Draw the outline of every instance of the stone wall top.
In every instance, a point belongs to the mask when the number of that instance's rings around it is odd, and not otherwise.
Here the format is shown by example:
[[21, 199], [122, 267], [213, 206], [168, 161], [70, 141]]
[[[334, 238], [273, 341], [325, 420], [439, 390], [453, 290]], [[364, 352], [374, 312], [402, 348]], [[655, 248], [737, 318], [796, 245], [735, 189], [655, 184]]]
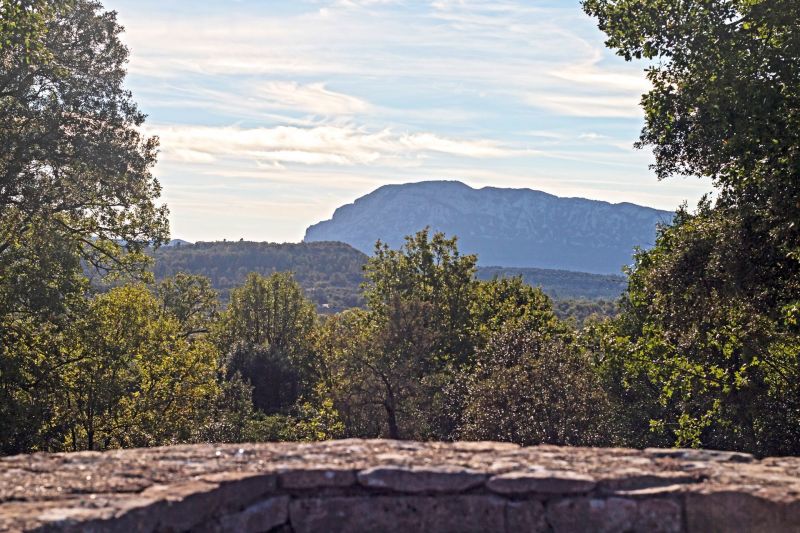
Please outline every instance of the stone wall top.
[[701, 450], [574, 448], [548, 446], [520, 447], [512, 444], [483, 442], [430, 443], [378, 440], [345, 440], [316, 443], [281, 443], [222, 445], [194, 445], [112, 451], [14, 456], [0, 459], [0, 531], [143, 531], [226, 530], [249, 531], [379, 530], [576, 531], [582, 530], [703, 531], [800, 531], [800, 458], [769, 458], [758, 460], [747, 454]]

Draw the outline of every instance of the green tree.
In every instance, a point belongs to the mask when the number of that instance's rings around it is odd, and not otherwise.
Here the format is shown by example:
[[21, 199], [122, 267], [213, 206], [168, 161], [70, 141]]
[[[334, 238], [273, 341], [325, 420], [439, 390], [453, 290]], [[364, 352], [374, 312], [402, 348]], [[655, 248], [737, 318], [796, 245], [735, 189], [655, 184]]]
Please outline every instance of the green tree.
[[517, 323], [496, 334], [486, 348], [478, 353], [474, 370], [465, 376], [466, 398], [463, 420], [457, 433], [459, 438], [471, 440], [494, 440], [515, 442], [523, 445], [546, 444], [569, 445], [600, 445], [609, 443], [609, 435], [604, 430], [608, 403], [604, 392], [587, 356], [574, 341], [567, 336]]
[[405, 300], [395, 297], [385, 307], [386, 317], [359, 310], [348, 311], [327, 320], [318, 341], [318, 353], [324, 368], [324, 389], [332, 399], [332, 404], [339, 411], [347, 436], [426, 439], [435, 434], [431, 401], [436, 392], [436, 366], [431, 356], [437, 333], [426, 326], [431, 305], [423, 302]]
[[51, 4], [56, 3], [42, 0], [1, 0], [0, 5], [0, 50], [9, 55], [13, 55], [27, 62], [47, 60], [48, 56], [43, 42], [47, 31], [45, 22], [51, 14]]
[[190, 342], [182, 335], [179, 321], [163, 312], [159, 302], [144, 285], [130, 285], [114, 289], [93, 299], [88, 314], [80, 328], [80, 343], [75, 348], [75, 362], [65, 369], [64, 376], [67, 397], [61, 416], [71, 422], [66, 440], [66, 447], [73, 450], [162, 445], [189, 440], [195, 426], [204, 420], [207, 407], [218, 394], [216, 376], [218, 352], [212, 343], [201, 341]]
[[312, 336], [316, 323], [315, 307], [305, 296], [301, 288], [290, 273], [276, 273], [266, 277], [251, 272], [243, 286], [232, 291], [230, 304], [225, 316], [221, 341], [223, 348], [228, 354], [227, 369], [230, 375], [238, 372], [253, 385], [253, 400], [257, 408], [269, 414], [287, 412], [303, 394], [312, 387], [316, 380], [312, 374], [313, 368]]
[[475, 296], [472, 305], [472, 319], [476, 335], [486, 341], [494, 334], [514, 324], [525, 324], [528, 328], [548, 334], [565, 332], [566, 328], [555, 315], [551, 301], [541, 290], [524, 283], [521, 277], [503, 277], [477, 283]]
[[377, 242], [374, 254], [369, 260], [365, 268], [364, 294], [369, 309], [378, 314], [387, 315], [390, 307], [396, 299], [426, 303], [430, 305], [426, 324], [437, 331], [437, 339], [430, 355], [442, 363], [460, 364], [466, 362], [472, 351], [473, 340], [470, 336], [471, 327], [471, 305], [476, 284], [474, 277], [477, 257], [473, 255], [462, 256], [457, 249], [456, 238], [448, 238], [441, 232], [431, 236], [427, 228], [412, 236], [406, 237], [406, 242], [399, 250], [392, 250], [387, 245]]
[[[4, 252], [17, 242], [34, 221], [51, 225], [65, 239], [74, 241], [89, 262], [107, 268], [118, 268], [143, 258], [138, 253], [150, 244], [164, 242], [167, 237], [166, 208], [154, 205], [161, 189], [150, 171], [156, 159], [157, 139], [142, 137], [138, 130], [145, 118], [123, 86], [128, 51], [119, 39], [121, 29], [113, 12], [104, 12], [98, 1], [77, 0], [68, 2], [54, 2], [33, 17], [44, 29], [36, 32], [44, 52], [32, 61], [25, 46], [6, 46], [1, 49], [0, 92], [0, 139], [4, 153], [0, 164], [0, 275], [9, 267]], [[16, 41], [27, 39], [16, 34], [16, 25], [2, 37]]]
[[62, 447], [66, 423], [57, 416], [65, 400], [65, 375], [76, 363], [75, 346], [79, 338], [74, 328], [86, 309], [87, 284], [81, 262], [106, 270], [141, 273], [144, 246], [161, 243], [167, 238], [166, 209], [155, 204], [160, 189], [150, 170], [155, 161], [157, 141], [142, 137], [138, 129], [144, 118], [123, 86], [127, 50], [119, 41], [120, 28], [113, 13], [105, 13], [97, 2], [83, 0], [65, 1], [0, 1], [0, 205], [0, 421], [0, 451], [7, 453]]
[[642, 99], [646, 120], [639, 146], [652, 145], [656, 158], [654, 168], [658, 176], [691, 175], [710, 177], [716, 186], [715, 202], [702, 201], [694, 214], [680, 209], [671, 227], [661, 228], [654, 250], [638, 253], [619, 321], [619, 337], [629, 344], [622, 367], [629, 388], [641, 391], [656, 388], [662, 411], [653, 421], [653, 428], [681, 444], [745, 450], [765, 454], [798, 453], [800, 410], [800, 345], [795, 312], [800, 296], [800, 165], [800, 67], [799, 3], [789, 0], [738, 0], [683, 2], [676, 0], [585, 0], [585, 10], [596, 17], [609, 38], [606, 43], [628, 59], [641, 57], [651, 61], [646, 73], [653, 87]]
[[162, 304], [163, 311], [173, 316], [179, 323], [184, 337], [191, 338], [210, 333], [219, 317], [219, 304], [217, 292], [211, 287], [210, 280], [204, 276], [192, 275], [181, 272], [170, 278], [165, 279], [158, 284], [156, 289], [157, 295]]

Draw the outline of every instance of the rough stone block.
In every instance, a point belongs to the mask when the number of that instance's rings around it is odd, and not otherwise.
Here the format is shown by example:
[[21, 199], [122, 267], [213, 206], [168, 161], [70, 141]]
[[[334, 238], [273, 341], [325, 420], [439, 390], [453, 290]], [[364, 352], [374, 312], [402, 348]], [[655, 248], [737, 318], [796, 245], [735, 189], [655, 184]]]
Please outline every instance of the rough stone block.
[[656, 499], [646, 499], [637, 501], [638, 509], [637, 528], [641, 531], [657, 533], [676, 533], [682, 531], [682, 508], [679, 502], [674, 499], [662, 498]]
[[615, 532], [620, 531], [649, 533], [654, 532], [673, 532], [677, 533], [681, 531], [681, 508], [676, 502], [664, 499], [645, 502], [622, 498], [572, 498], [547, 503], [547, 520], [555, 532]]
[[549, 526], [546, 521], [545, 507], [541, 502], [533, 500], [527, 501], [514, 501], [506, 503], [506, 530], [510, 533], [544, 533], [550, 531]]
[[298, 499], [290, 502], [290, 521], [295, 533], [323, 531], [329, 532], [376, 531], [388, 533], [407, 533], [419, 531], [442, 532], [482, 532], [505, 531], [505, 501], [499, 498], [485, 495], [465, 495], [444, 497], [392, 496]]
[[659, 458], [675, 458], [690, 461], [708, 461], [749, 463], [755, 460], [754, 456], [747, 453], [727, 451], [700, 449], [694, 449], [676, 448], [672, 449], [666, 448], [647, 448], [643, 451], [648, 455]]
[[357, 477], [360, 484], [366, 487], [376, 489], [384, 489], [399, 492], [413, 493], [434, 492], [441, 492], [456, 493], [465, 491], [483, 484], [488, 476], [478, 473], [465, 468], [450, 467], [430, 468], [376, 467], [359, 472]]
[[636, 523], [637, 513], [637, 507], [635, 501], [619, 498], [600, 499], [596, 498], [576, 498], [547, 503], [547, 518], [555, 532], [604, 532], [633, 531]]
[[351, 486], [356, 484], [356, 476], [355, 471], [351, 470], [333, 469], [307, 469], [300, 468], [296, 469], [288, 469], [280, 472], [280, 484], [283, 489], [298, 490], [332, 487], [344, 487]]
[[787, 531], [800, 531], [800, 504], [774, 501], [744, 492], [741, 488], [739, 492], [734, 490], [709, 493], [687, 493], [686, 498], [686, 508], [687, 526], [689, 531], [717, 532], [768, 533]]
[[228, 531], [242, 533], [256, 533], [270, 530], [287, 522], [288, 516], [289, 496], [281, 496], [267, 499], [252, 505], [238, 513], [224, 517], [220, 521], [220, 531]]
[[704, 477], [702, 472], [694, 472], [688, 473], [679, 471], [659, 473], [627, 472], [614, 472], [614, 477], [610, 479], [603, 479], [598, 484], [599, 490], [605, 493], [610, 493], [628, 491], [636, 491], [699, 483], [703, 481]]
[[592, 477], [567, 471], [539, 470], [526, 472], [512, 472], [493, 476], [486, 484], [489, 489], [497, 493], [507, 495], [536, 493], [549, 495], [556, 494], [568, 495], [585, 493], [589, 492], [595, 488], [596, 482]]
[[390, 497], [337, 497], [333, 498], [309, 498], [290, 501], [289, 510], [290, 522], [295, 533], [310, 533], [324, 531], [329, 533], [363, 531], [380, 531], [388, 533], [397, 532], [408, 533], [421, 530], [423, 525], [422, 510], [417, 499]]

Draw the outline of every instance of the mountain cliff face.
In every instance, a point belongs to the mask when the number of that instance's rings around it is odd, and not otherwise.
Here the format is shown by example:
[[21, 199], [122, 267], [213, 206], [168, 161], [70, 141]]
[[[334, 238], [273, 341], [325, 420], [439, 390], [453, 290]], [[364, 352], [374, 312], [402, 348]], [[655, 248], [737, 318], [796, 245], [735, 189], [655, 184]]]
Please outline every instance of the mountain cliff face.
[[366, 253], [371, 253], [378, 238], [393, 247], [401, 246], [404, 237], [426, 227], [459, 237], [459, 250], [463, 253], [477, 253], [481, 265], [562, 269], [596, 273], [619, 273], [622, 266], [631, 263], [634, 246], [649, 247], [654, 243], [657, 223], [670, 221], [673, 213], [627, 203], [616, 204], [579, 198], [563, 198], [531, 189], [509, 189], [489, 187], [474, 189], [457, 181], [433, 181], [409, 184], [384, 186], [336, 210], [332, 219], [308, 227], [304, 241], [343, 241]]

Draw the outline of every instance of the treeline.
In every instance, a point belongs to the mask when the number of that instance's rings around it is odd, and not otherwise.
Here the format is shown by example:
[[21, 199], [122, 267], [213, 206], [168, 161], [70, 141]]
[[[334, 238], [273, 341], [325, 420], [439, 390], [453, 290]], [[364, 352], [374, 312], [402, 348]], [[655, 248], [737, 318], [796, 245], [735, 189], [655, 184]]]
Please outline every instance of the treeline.
[[503, 267], [492, 266], [478, 268], [477, 275], [479, 279], [487, 280], [496, 277], [521, 277], [524, 282], [534, 286], [540, 286], [546, 294], [555, 300], [617, 300], [622, 294], [626, 287], [626, 278], [620, 275], [604, 274], [596, 274], [552, 269]]
[[[218, 292], [223, 305], [227, 304], [231, 289], [242, 284], [250, 272], [266, 275], [277, 272], [291, 272], [320, 312], [328, 314], [364, 305], [361, 285], [364, 281], [363, 269], [369, 257], [345, 243], [333, 242], [288, 243], [281, 244], [239, 241], [219, 241], [213, 242], [184, 243], [160, 248], [152, 254], [155, 260], [152, 269], [157, 281], [162, 280], [181, 272], [207, 277]], [[579, 324], [591, 314], [613, 316], [615, 307], [612, 302], [618, 299], [624, 290], [626, 282], [623, 276], [529, 268], [478, 267], [476, 273], [478, 279], [489, 280], [495, 277], [521, 277], [525, 283], [539, 287], [555, 301], [559, 317], [573, 316]]]
[[[475, 279], [475, 256], [460, 256], [454, 240], [422, 231], [411, 237], [400, 251], [381, 247], [366, 265], [365, 307], [327, 316], [319, 315], [291, 273], [249, 274], [241, 286], [233, 288], [224, 311], [208, 277], [179, 273], [156, 284], [128, 283], [78, 299], [57, 335], [40, 332], [39, 341], [57, 348], [36, 366], [36, 382], [18, 386], [5, 401], [1, 444], [4, 454], [36, 450], [91, 450], [188, 442], [236, 442], [246, 440], [311, 440], [342, 437], [380, 437], [426, 439], [488, 439], [585, 445], [618, 443], [614, 433], [605, 423], [613, 408], [584, 339], [571, 325], [558, 319], [547, 296], [514, 277], [481, 281]], [[19, 344], [14, 347], [21, 362], [27, 355]]]
[[557, 299], [553, 301], [554, 311], [559, 318], [573, 323], [578, 326], [582, 326], [588, 321], [616, 317], [620, 312], [618, 300], [608, 300], [596, 299], [592, 300], [584, 299], [575, 299], [563, 300]]
[[346, 244], [335, 242], [295, 243], [267, 243], [240, 241], [236, 242], [216, 241], [162, 247], [154, 252], [153, 272], [157, 280], [165, 279], [181, 272], [196, 274], [208, 278], [223, 302], [227, 303], [232, 289], [242, 284], [250, 272], [268, 275], [277, 272], [292, 272], [320, 312], [329, 313], [363, 305], [360, 288], [363, 278], [363, 268], [368, 256]]

